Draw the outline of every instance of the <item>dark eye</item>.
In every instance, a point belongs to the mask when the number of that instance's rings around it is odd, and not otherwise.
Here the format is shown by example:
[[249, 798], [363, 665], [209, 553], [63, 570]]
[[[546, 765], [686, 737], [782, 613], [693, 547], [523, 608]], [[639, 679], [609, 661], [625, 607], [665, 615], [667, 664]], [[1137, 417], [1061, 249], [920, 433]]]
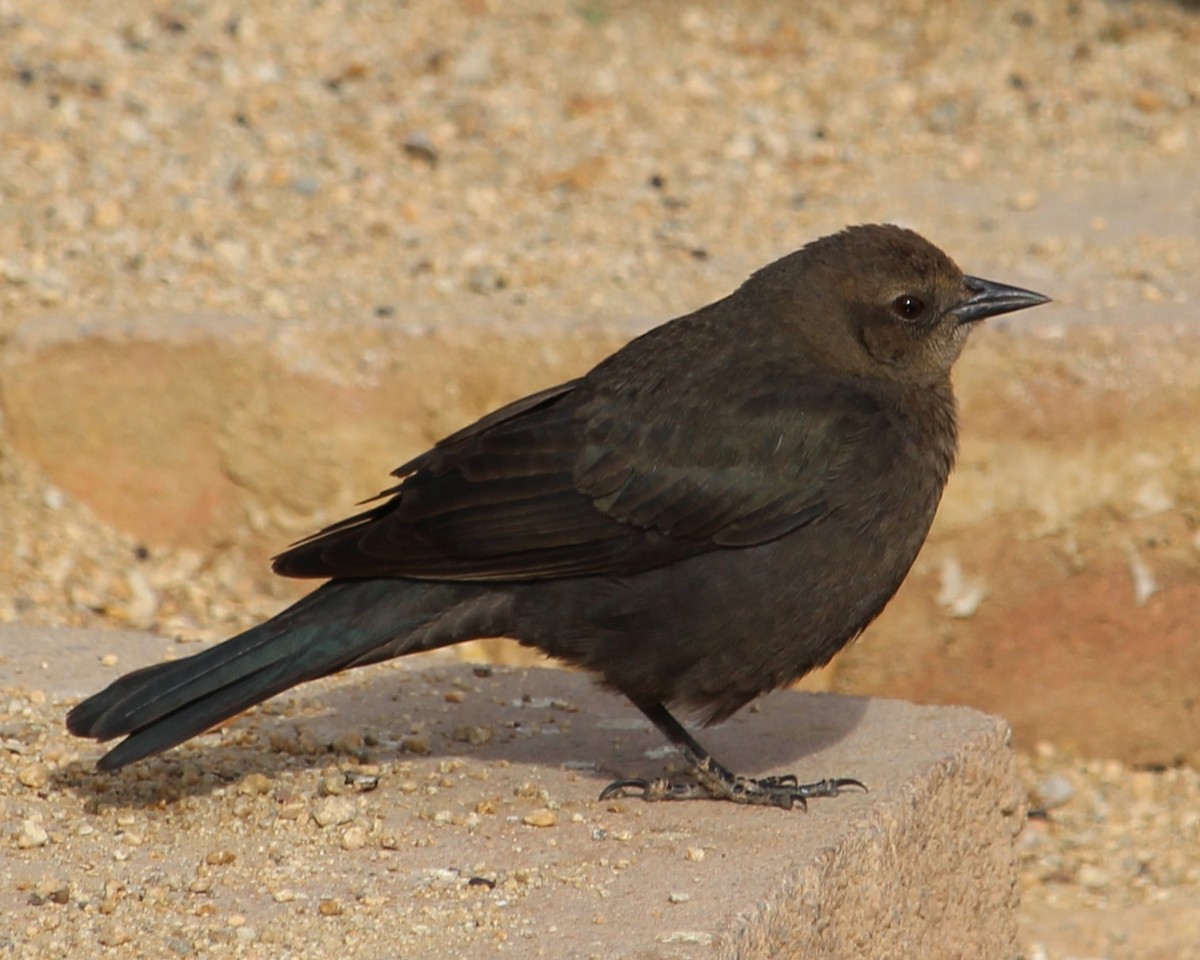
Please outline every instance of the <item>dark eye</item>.
[[925, 311], [926, 305], [921, 299], [910, 295], [901, 295], [894, 300], [892, 306], [893, 311], [901, 318], [909, 321], [917, 319]]

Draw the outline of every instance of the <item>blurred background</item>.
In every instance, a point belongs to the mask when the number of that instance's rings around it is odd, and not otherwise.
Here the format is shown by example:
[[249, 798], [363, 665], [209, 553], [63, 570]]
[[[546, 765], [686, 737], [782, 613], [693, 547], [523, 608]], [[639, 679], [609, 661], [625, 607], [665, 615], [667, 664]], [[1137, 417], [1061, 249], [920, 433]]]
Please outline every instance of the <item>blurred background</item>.
[[[493, 406], [578, 373], [633, 334], [727, 293], [757, 267], [847, 223], [887, 220], [913, 227], [947, 250], [967, 272], [1047, 292], [1056, 305], [988, 324], [956, 370], [963, 434], [961, 458], [930, 541], [895, 604], [808, 687], [971, 706], [1008, 716], [1038, 817], [1021, 838], [1027, 956], [1200, 957], [1200, 329], [1200, 12], [1190, 3], [1103, 0], [651, 3], [585, 2], [26, 2], [0, 1], [0, 538], [0, 621], [145, 629], [186, 645], [221, 638], [270, 614], [306, 588], [270, 577], [267, 558], [384, 487], [391, 468]], [[464, 651], [474, 658], [528, 662], [514, 645], [492, 641]]]

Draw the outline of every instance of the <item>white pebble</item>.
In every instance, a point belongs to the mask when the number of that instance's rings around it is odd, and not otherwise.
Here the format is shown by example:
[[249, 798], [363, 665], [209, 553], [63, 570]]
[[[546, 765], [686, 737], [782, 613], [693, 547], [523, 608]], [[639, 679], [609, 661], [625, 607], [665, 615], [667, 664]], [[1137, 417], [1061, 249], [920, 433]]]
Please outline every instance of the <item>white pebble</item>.
[[1035, 801], [1043, 808], [1047, 810], [1055, 809], [1064, 805], [1072, 799], [1075, 793], [1075, 788], [1069, 779], [1061, 774], [1054, 774], [1040, 780], [1033, 791]]

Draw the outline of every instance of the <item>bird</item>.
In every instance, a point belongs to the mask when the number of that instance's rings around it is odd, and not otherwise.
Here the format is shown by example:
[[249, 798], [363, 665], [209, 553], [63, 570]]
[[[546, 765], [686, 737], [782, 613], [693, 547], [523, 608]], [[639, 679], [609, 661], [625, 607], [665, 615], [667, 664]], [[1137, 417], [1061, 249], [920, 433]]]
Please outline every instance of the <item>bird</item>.
[[482, 637], [508, 637], [593, 674], [603, 686], [626, 696], [688, 761], [685, 779], [620, 779], [600, 794], [658, 800], [712, 799], [787, 809], [865, 785], [850, 776], [803, 783], [794, 775], [756, 778], [736, 773], [713, 757], [675, 715], [681, 711], [704, 727], [726, 719], [747, 704], [825, 664], [877, 617], [902, 583], [927, 535], [957, 454], [957, 418], [950, 370], [981, 320], [1049, 302], [1044, 294], [964, 274], [946, 253], [910, 229], [867, 223], [824, 236], [758, 270], [730, 295], [641, 334], [581, 376], [507, 404], [452, 434], [393, 471], [394, 482], [357, 513], [293, 545], [271, 561], [276, 574], [326, 581], [276, 616], [196, 655], [130, 672], [72, 708], [66, 720], [71, 733], [101, 741], [125, 737], [96, 763], [107, 772], [170, 748], [297, 684], [349, 669]]

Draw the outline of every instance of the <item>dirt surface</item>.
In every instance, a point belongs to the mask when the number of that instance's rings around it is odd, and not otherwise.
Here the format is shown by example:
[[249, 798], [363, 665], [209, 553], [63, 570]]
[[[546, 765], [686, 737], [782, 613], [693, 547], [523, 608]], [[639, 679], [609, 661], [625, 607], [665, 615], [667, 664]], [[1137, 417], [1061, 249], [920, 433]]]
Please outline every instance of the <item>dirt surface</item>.
[[[94, 685], [97, 669], [115, 675], [131, 663], [175, 653], [170, 642], [150, 634], [22, 627], [0, 627], [19, 649], [4, 662], [28, 692], [45, 683], [37, 708], [0, 725], [14, 769], [0, 759], [1, 807], [15, 822], [14, 846], [0, 863], [0, 908], [18, 955], [92, 956], [96, 941], [142, 955], [314, 955], [314, 945], [345, 942], [355, 958], [502, 956], [556, 960], [775, 960], [783, 955], [837, 959], [856, 952], [866, 929], [881, 955], [1004, 960], [1014, 955], [1017, 857], [1012, 842], [1025, 814], [1005, 721], [962, 707], [922, 707], [901, 701], [779, 692], [702, 739], [746, 772], [830, 776], [852, 772], [871, 786], [792, 810], [742, 808], [732, 817], [721, 803], [647, 804], [635, 798], [596, 800], [602, 786], [616, 776], [677, 774], [681, 765], [656, 731], [622, 697], [600, 690], [578, 671], [464, 665], [441, 652], [314, 684], [173, 753], [108, 777], [88, 769], [99, 748], [70, 741], [58, 722], [65, 698]], [[53, 642], [58, 650], [53, 671], [42, 665], [35, 647]], [[879, 903], [889, 903], [898, 921], [879, 925]]]
[[[1200, 146], [1200, 16], [1187, 3], [807, 3], [802, 14], [774, 4], [491, 3], [393, 4], [0, 3], [0, 337], [41, 318], [131, 317], [171, 324], [203, 312], [293, 320], [358, 315], [417, 327], [482, 315], [521, 325], [635, 316], [661, 319], [713, 298], [758, 265], [846, 222], [888, 218], [917, 227], [980, 273], [1049, 290], [1077, 318], [1194, 315], [1200, 257], [1194, 158]], [[1023, 916], [1028, 957], [1195, 957], [1200, 937], [1184, 935], [1200, 910], [1200, 785], [1192, 768], [1139, 772], [1045, 748], [1023, 758], [1029, 786], [1054, 808], [1024, 832]], [[0, 437], [0, 619], [35, 623], [150, 627], [187, 642], [218, 638], [275, 610], [290, 591], [247, 563], [236, 539], [209, 551], [156, 552], [106, 528], [7, 450]], [[25, 826], [43, 803], [37, 791], [79, 752], [48, 732], [63, 708], [16, 684], [0, 711], [13, 779], [3, 781], [4, 838], [11, 850], [42, 840]], [[83, 812], [60, 808], [64, 831], [84, 826]], [[227, 949], [253, 952], [253, 939], [233, 933]], [[32, 939], [20, 955], [60, 956]], [[112, 932], [113, 950], [138, 931]], [[53, 903], [54, 888], [28, 892]]]

